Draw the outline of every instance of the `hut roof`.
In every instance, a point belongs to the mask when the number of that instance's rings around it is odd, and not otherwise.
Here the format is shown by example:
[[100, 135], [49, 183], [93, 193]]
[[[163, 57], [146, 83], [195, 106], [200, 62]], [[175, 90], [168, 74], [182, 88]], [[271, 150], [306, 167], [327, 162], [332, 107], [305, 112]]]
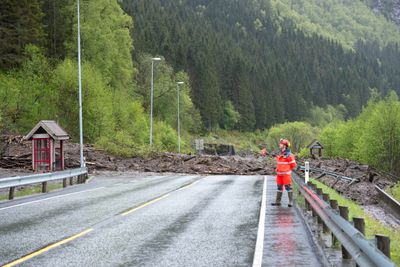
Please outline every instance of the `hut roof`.
[[314, 140], [306, 147], [311, 148], [319, 148], [323, 149], [323, 145], [317, 140]]
[[31, 140], [34, 134], [41, 134], [46, 133], [50, 135], [54, 140], [67, 140], [69, 139], [69, 135], [65, 132], [65, 130], [60, 127], [55, 121], [47, 120], [41, 120], [24, 138], [24, 139], [29, 140]]

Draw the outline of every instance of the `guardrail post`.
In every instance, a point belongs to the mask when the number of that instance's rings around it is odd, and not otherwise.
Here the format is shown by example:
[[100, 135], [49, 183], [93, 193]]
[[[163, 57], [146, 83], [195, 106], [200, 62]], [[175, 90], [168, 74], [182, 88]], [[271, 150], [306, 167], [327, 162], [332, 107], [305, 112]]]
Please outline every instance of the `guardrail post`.
[[331, 199], [330, 201], [330, 205], [332, 209], [337, 211], [338, 209], [338, 201], [334, 199]]
[[[330, 202], [330, 205], [333, 210], [337, 211], [338, 209], [338, 201], [334, 199], [332, 199], [328, 202]], [[337, 241], [337, 240], [334, 234], [332, 234], [332, 245], [335, 245]]]
[[[329, 203], [330, 197], [328, 193], [323, 193], [322, 196], [323, 196], [323, 200], [328, 203]], [[323, 223], [323, 232], [325, 233], [329, 233], [329, 228], [325, 225], [327, 224]]]
[[365, 235], [365, 223], [364, 218], [353, 217], [354, 227], [360, 232], [364, 235]]
[[14, 199], [15, 187], [10, 187], [9, 194], [9, 200], [10, 200]]
[[[348, 216], [349, 212], [348, 207], [344, 206], [339, 206], [339, 212], [341, 217], [348, 221]], [[348, 251], [347, 251], [343, 245], [342, 246], [342, 258], [345, 259], [352, 259], [352, 257]]]
[[323, 200], [328, 203], [329, 203], [330, 199], [330, 195], [327, 193], [323, 193], [322, 197], [323, 195]]
[[46, 193], [47, 191], [47, 182], [43, 182], [42, 185], [42, 193]]
[[317, 195], [322, 196], [323, 195], [323, 191], [322, 188], [318, 188], [316, 189]]
[[304, 198], [305, 203], [306, 211], [310, 211], [311, 210], [311, 206], [307, 200], [308, 199]]
[[[354, 226], [359, 232], [363, 234], [364, 237], [365, 233], [365, 223], [364, 218], [353, 217], [353, 220]], [[358, 266], [360, 265], [356, 264], [357, 267], [360, 267]]]
[[65, 179], [67, 178], [63, 179], [63, 188], [66, 188], [67, 186], [67, 179]]
[[390, 238], [386, 236], [380, 235], [375, 235], [377, 248], [385, 255], [389, 258], [390, 258]]

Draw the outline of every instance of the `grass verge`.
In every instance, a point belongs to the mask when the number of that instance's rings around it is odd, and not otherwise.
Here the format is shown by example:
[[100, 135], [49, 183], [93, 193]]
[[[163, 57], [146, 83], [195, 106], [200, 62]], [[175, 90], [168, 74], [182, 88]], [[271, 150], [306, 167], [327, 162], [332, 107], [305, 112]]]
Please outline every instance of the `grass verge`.
[[394, 186], [390, 188], [389, 188], [385, 191], [398, 201], [400, 202], [400, 182], [398, 183]]
[[[16, 198], [41, 193], [42, 191], [42, 185], [40, 184], [36, 185], [30, 186], [29, 187], [25, 187], [19, 190], [16, 188], [14, 197]], [[62, 188], [62, 181], [61, 183], [57, 182], [58, 183], [48, 183], [47, 188], [48, 192]], [[0, 201], [7, 200], [9, 196], [7, 192], [6, 194], [0, 194]]]

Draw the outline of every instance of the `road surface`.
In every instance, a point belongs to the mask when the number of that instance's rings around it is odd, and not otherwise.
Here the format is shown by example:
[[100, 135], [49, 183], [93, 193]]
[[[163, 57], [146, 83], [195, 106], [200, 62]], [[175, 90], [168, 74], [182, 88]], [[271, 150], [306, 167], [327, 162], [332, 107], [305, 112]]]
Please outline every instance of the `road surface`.
[[[295, 208], [281, 207], [272, 207], [270, 203], [275, 195], [274, 176], [217, 176], [175, 175], [173, 176], [147, 176], [97, 177], [88, 184], [70, 187], [56, 192], [0, 203], [0, 265], [37, 266], [248, 266], [260, 264], [264, 266], [320, 266], [314, 246]], [[261, 252], [256, 261], [255, 252], [257, 247]], [[261, 214], [265, 214], [264, 223], [260, 223]], [[256, 238], [263, 231], [263, 238]], [[261, 206], [264, 194], [265, 205]]]

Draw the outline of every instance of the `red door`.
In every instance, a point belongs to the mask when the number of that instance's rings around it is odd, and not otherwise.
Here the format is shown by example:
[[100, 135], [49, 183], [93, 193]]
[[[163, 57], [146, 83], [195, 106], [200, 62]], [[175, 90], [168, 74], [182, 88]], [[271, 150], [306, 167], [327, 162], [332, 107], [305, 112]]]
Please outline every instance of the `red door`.
[[50, 171], [51, 164], [50, 161], [51, 157], [50, 156], [50, 138], [37, 138], [39, 139], [34, 139], [34, 169], [37, 171]]

